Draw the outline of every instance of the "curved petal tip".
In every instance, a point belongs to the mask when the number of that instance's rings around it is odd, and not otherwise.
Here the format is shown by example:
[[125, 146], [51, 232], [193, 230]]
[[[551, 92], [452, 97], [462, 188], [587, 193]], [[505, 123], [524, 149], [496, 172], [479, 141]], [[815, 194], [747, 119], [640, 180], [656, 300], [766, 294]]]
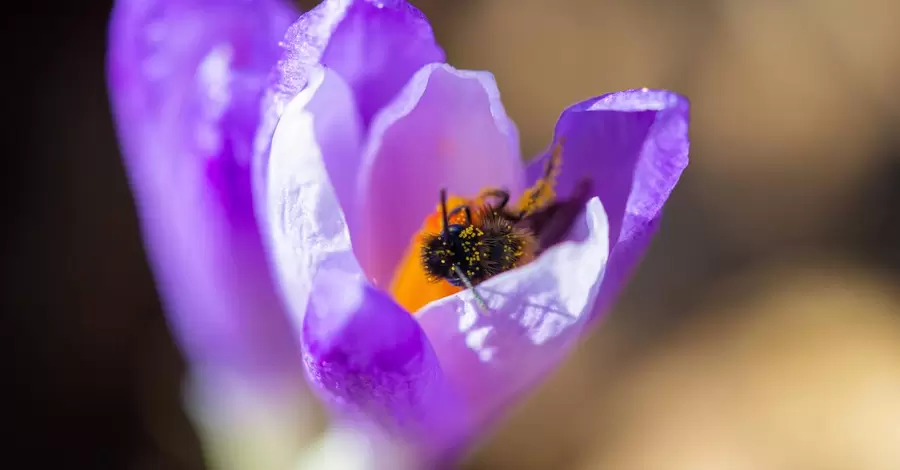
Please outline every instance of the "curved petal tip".
[[285, 53], [275, 73], [273, 88], [280, 97], [276, 101], [284, 105], [307, 85], [310, 67], [321, 64], [339, 73], [352, 88], [364, 125], [396, 94], [414, 72], [427, 63], [444, 61], [445, 56], [435, 39], [430, 25], [422, 12], [403, 0], [384, 1], [364, 0], [326, 0], [303, 16], [289, 28], [283, 42]]
[[[573, 187], [581, 177], [588, 176], [594, 181], [595, 194], [601, 199], [609, 217], [611, 253], [595, 314], [599, 315], [609, 307], [641, 259], [657, 230], [664, 206], [688, 164], [690, 108], [688, 99], [671, 91], [644, 88], [607, 94], [578, 103], [565, 110], [557, 123], [554, 142], [565, 139], [565, 158], [560, 187]], [[534, 163], [529, 169], [530, 175], [539, 172], [540, 167]]]

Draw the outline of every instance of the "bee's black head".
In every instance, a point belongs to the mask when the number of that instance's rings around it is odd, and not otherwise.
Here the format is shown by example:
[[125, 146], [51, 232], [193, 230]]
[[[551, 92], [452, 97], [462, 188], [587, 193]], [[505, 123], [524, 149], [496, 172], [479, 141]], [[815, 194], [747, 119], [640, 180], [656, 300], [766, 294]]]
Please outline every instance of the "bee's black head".
[[421, 254], [422, 264], [426, 274], [433, 281], [445, 280], [456, 286], [462, 287], [466, 284], [463, 279], [459, 276], [460, 272], [473, 284], [479, 283], [485, 277], [481, 263], [488, 248], [483, 242], [484, 233], [478, 228], [472, 225], [450, 224], [444, 233], [429, 235], [423, 242]]

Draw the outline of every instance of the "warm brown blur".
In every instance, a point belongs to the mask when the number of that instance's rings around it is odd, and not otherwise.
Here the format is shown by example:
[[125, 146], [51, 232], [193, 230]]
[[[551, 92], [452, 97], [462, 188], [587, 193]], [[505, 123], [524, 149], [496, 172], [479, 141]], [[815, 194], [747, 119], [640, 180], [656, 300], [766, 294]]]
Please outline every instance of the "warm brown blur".
[[[528, 155], [545, 147], [559, 112], [571, 102], [604, 92], [648, 86], [670, 88], [689, 96], [693, 105], [691, 164], [669, 204], [661, 232], [636, 278], [613, 313], [560, 370], [474, 451], [465, 467], [472, 470], [815, 469], [900, 469], [900, 189], [900, 101], [893, 87], [900, 76], [900, 3], [892, 0], [787, 1], [731, 0], [414, 0], [428, 15], [454, 66], [494, 71], [508, 111], [518, 124]], [[22, 145], [6, 158], [22, 166], [3, 187], [14, 214], [6, 219], [4, 311], [11, 311], [12, 357], [22, 385], [10, 408], [23, 416], [14, 440], [36, 468], [55, 458], [73, 468], [200, 469], [196, 440], [179, 407], [181, 363], [167, 333], [142, 252], [133, 209], [112, 132], [103, 79], [104, 29], [109, 2], [41, 2], [40, 13], [11, 17], [13, 38], [4, 42], [15, 81], [13, 142]]]

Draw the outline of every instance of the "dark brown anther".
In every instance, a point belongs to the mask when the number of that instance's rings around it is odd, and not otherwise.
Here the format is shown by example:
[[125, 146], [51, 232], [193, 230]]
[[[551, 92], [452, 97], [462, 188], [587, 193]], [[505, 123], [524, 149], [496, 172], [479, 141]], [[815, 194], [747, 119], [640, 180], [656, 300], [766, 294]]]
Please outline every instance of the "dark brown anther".
[[536, 254], [539, 254], [548, 248], [563, 241], [570, 230], [575, 220], [584, 209], [591, 196], [592, 182], [590, 178], [586, 177], [579, 181], [568, 198], [559, 200], [540, 210], [526, 217], [521, 223], [530, 229], [536, 236], [539, 248]]

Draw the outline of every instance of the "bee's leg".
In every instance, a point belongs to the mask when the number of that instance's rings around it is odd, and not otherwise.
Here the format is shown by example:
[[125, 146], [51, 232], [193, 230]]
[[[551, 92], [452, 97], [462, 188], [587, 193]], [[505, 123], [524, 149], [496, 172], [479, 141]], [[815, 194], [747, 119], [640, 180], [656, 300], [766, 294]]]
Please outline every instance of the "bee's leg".
[[485, 199], [489, 197], [495, 197], [500, 201], [493, 207], [495, 212], [503, 213], [503, 217], [515, 223], [519, 222], [523, 219], [522, 215], [506, 209], [510, 200], [510, 195], [508, 191], [496, 188], [490, 188], [482, 191], [479, 196], [481, 199]]
[[496, 188], [490, 188], [481, 191], [478, 197], [480, 199], [485, 199], [489, 197], [494, 197], [499, 199], [498, 205], [494, 206], [497, 211], [504, 209], [507, 205], [510, 199], [510, 195], [508, 191], [502, 189]]
[[462, 205], [455, 208], [449, 213], [448, 217], [452, 220], [452, 218], [460, 212], [464, 212], [465, 218], [465, 225], [472, 225], [472, 219], [471, 210], [468, 205]]
[[467, 289], [471, 290], [472, 293], [476, 301], [481, 307], [486, 309], [487, 307], [485, 302], [479, 294], [473, 284], [457, 265], [454, 264], [452, 268], [457, 276], [463, 283]]

